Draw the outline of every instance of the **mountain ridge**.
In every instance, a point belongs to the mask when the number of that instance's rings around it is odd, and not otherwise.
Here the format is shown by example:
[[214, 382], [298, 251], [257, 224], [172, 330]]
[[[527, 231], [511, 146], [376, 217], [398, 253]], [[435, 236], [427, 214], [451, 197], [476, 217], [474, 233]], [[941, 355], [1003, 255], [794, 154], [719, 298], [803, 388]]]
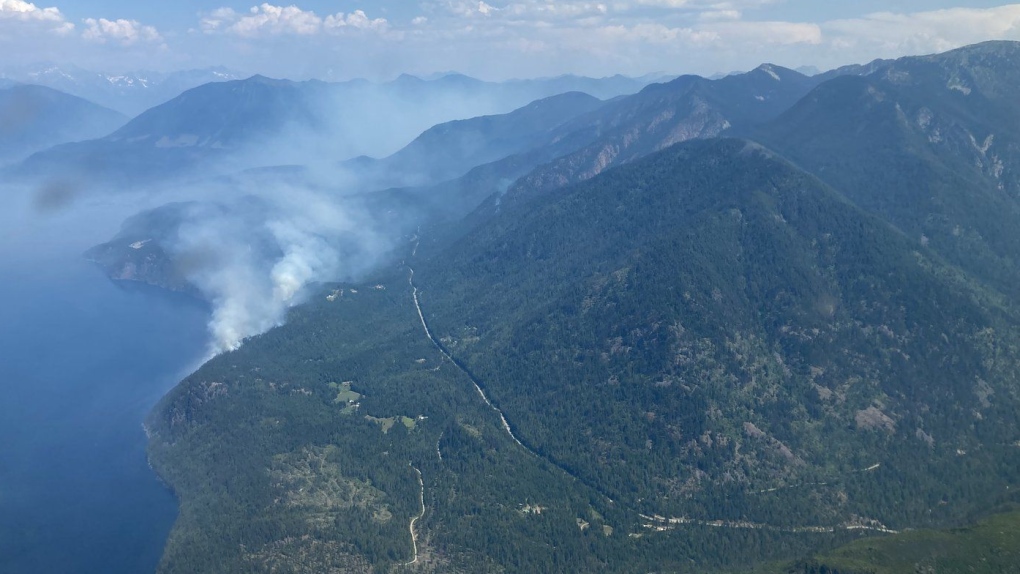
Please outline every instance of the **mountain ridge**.
[[396, 227], [397, 252], [360, 281], [324, 284], [307, 303], [291, 308], [287, 323], [213, 359], [165, 397], [147, 420], [153, 466], [181, 498], [181, 513], [159, 571], [387, 571], [415, 562], [441, 572], [632, 571], [731, 572], [828, 553], [863, 536], [882, 534], [895, 546], [918, 530], [954, 527], [1002, 506], [1020, 479], [1020, 312], [1016, 290], [1016, 107], [1009, 102], [1020, 80], [1013, 63], [1020, 44], [1001, 43], [853, 68], [827, 82], [769, 65], [716, 81], [686, 76], [601, 105], [552, 129], [525, 129], [528, 148], [436, 185], [360, 194], [378, 213], [423, 223]]
[[[414, 269], [414, 295], [404, 266], [391, 267], [364, 284], [332, 285], [281, 328], [249, 341], [240, 351], [215, 358], [162, 401], [149, 420], [154, 464], [182, 497], [182, 515], [160, 571], [182, 571], [215, 561], [249, 565], [267, 555], [280, 565], [283, 540], [302, 540], [296, 564], [351, 563], [351, 552], [384, 569], [411, 553], [338, 550], [328, 528], [284, 516], [315, 516], [323, 507], [306, 501], [287, 510], [272, 503], [273, 497], [292, 496], [290, 478], [269, 482], [261, 468], [316, 454], [322, 442], [337, 445], [330, 463], [384, 490], [390, 507], [409, 517], [419, 516], [417, 478], [397, 468], [420, 469], [427, 501], [423, 534], [445, 571], [634, 570], [704, 571], [754, 565], [759, 561], [804, 555], [809, 547], [837, 543], [867, 528], [891, 530], [951, 520], [988, 501], [974, 494], [949, 506], [936, 505], [964, 481], [982, 480], [983, 498], [994, 499], [1017, 473], [1010, 448], [988, 440], [998, 432], [1006, 443], [1017, 433], [1012, 358], [1019, 352], [1012, 327], [1019, 316], [883, 221], [854, 207], [837, 192], [759, 144], [723, 138], [682, 143], [526, 204], [511, 205], [442, 254], [419, 254], [409, 245], [406, 263]], [[538, 457], [519, 451], [486, 403], [431, 345], [419, 319], [426, 319], [436, 338], [485, 384], [485, 392]], [[373, 527], [342, 528], [356, 548], [401, 544], [395, 535], [378, 538]], [[203, 535], [201, 501], [214, 501], [221, 510], [212, 544], [193, 545]], [[555, 531], [564, 562], [542, 551], [524, 552], [549, 536], [532, 529], [536, 523]], [[239, 529], [236, 508], [257, 508], [265, 537]], [[1002, 355], [987, 364], [979, 382], [951, 382], [988, 357], [988, 336]], [[374, 422], [401, 413], [417, 422], [381, 436]], [[973, 417], [973, 407], [997, 427], [948, 433]], [[554, 470], [564, 468], [611, 497], [612, 503]], [[475, 520], [465, 521], [461, 505], [469, 483]], [[249, 432], [275, 420], [302, 430]], [[495, 470], [513, 460], [513, 488]], [[226, 491], [207, 469], [214, 468], [232, 484]], [[487, 537], [479, 524], [493, 524], [502, 537]]]
[[112, 110], [100, 106], [84, 99], [45, 87], [26, 84], [14, 84], [8, 87], [0, 87], [0, 162], [20, 160], [41, 149], [68, 142], [89, 139], [109, 133], [127, 122], [128, 118]]

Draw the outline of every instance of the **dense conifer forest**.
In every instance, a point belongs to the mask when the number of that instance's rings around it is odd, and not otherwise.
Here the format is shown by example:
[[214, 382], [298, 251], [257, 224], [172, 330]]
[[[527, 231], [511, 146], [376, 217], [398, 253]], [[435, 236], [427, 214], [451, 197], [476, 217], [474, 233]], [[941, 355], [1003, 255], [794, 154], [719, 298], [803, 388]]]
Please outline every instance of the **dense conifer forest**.
[[[1009, 65], [1018, 47], [991, 43], [940, 56], [888, 62], [868, 75], [798, 82], [785, 110], [734, 108], [739, 89], [679, 81], [671, 88], [704, 99], [742, 123], [680, 143], [645, 127], [650, 106], [692, 101], [638, 94], [635, 114], [621, 113], [627, 98], [588, 112], [618, 122], [597, 135], [583, 114], [574, 119], [577, 146], [567, 154], [563, 140], [436, 187], [389, 192], [386, 207], [428, 191], [479, 199], [477, 184], [536, 161], [531, 174], [461, 211], [449, 208], [405, 236], [393, 257], [361, 282], [324, 285], [308, 303], [292, 308], [285, 324], [209, 361], [164, 398], [148, 420], [151, 462], [182, 503], [160, 572], [757, 572], [813, 574], [1017, 571], [1015, 491], [1020, 481], [1020, 315], [1016, 289], [1020, 206], [1017, 107], [1005, 103], [1020, 85]], [[617, 151], [592, 171], [593, 151]]]

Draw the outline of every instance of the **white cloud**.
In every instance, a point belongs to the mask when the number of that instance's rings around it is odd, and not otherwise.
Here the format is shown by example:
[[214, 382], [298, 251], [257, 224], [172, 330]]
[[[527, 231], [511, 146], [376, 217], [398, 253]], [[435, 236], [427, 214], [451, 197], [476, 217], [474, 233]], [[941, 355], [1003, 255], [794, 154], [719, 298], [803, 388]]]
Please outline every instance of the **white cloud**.
[[[414, 21], [415, 34], [409, 37], [421, 55], [430, 50], [441, 63], [437, 69], [457, 69], [476, 74], [493, 70], [492, 61], [500, 61], [498, 75], [529, 75], [571, 72], [593, 74], [623, 73], [637, 74], [659, 70], [708, 74], [755, 67], [764, 60], [790, 66], [812, 64], [825, 68], [877, 58], [936, 52], [986, 40], [1001, 39], [1020, 40], [1020, 3], [992, 8], [958, 8], [907, 13], [877, 13], [844, 20], [794, 22], [769, 19], [769, 6], [781, 0], [564, 0], [433, 0], [422, 5], [427, 20]], [[472, 46], [467, 51], [444, 47], [440, 44]]]
[[604, 2], [571, 1], [529, 0], [509, 3], [501, 7], [492, 5], [482, 1], [460, 0], [448, 0], [438, 4], [431, 4], [433, 10], [438, 9], [454, 16], [467, 17], [481, 17], [511, 20], [542, 20], [556, 21], [607, 15], [611, 8]]
[[[362, 9], [320, 14], [301, 6], [301, 1], [254, 0], [252, 9], [219, 8], [200, 14], [196, 29], [206, 33], [174, 34], [129, 20], [89, 18], [72, 24], [58, 7], [44, 7], [58, 0], [0, 0], [0, 50], [10, 62], [35, 59], [111, 62], [114, 66], [130, 60], [148, 66], [154, 52], [137, 49], [143, 46], [160, 48], [160, 58], [150, 65], [162, 68], [224, 64], [242, 70], [280, 76], [390, 77], [401, 72], [425, 74], [451, 69], [491, 79], [569, 73], [600, 75], [619, 73], [635, 75], [656, 71], [709, 74], [756, 67], [762, 60], [793, 67], [810, 63], [823, 69], [876, 58], [938, 52], [985, 40], [1002, 39], [1020, 40], [1020, 3], [984, 9], [966, 7], [910, 13], [881, 12], [847, 19], [797, 22], [780, 21], [770, 6], [783, 0], [421, 0], [419, 11], [391, 9], [389, 19]], [[118, 61], [111, 54], [112, 47], [132, 46], [133, 50], [121, 50]], [[162, 51], [162, 35], [170, 47]]]
[[280, 7], [264, 3], [260, 6], [252, 7], [249, 14], [241, 17], [228, 29], [241, 36], [256, 36], [262, 33], [307, 35], [319, 33], [322, 21], [314, 12], [304, 11], [295, 6]]
[[877, 57], [890, 57], [905, 53], [939, 52], [986, 40], [1020, 40], [1020, 3], [985, 9], [956, 8], [907, 14], [885, 12], [870, 14], [860, 18], [833, 21], [822, 24], [822, 28], [836, 49]]
[[54, 7], [39, 8], [35, 4], [21, 0], [0, 0], [0, 21], [10, 21], [40, 25], [44, 25], [47, 30], [60, 34], [67, 34], [73, 31], [75, 25], [68, 22], [58, 8]]
[[199, 25], [202, 30], [209, 33], [217, 31], [241, 17], [232, 9], [223, 7], [216, 9], [209, 13], [205, 14], [201, 17]]
[[341, 13], [334, 15], [327, 16], [323, 21], [323, 27], [327, 30], [337, 30], [347, 28], [366, 30], [386, 31], [389, 26], [388, 20], [382, 18], [370, 19], [363, 10], [356, 10], [353, 12], [345, 15]]
[[62, 22], [64, 18], [59, 9], [54, 7], [44, 8], [39, 8], [31, 3], [20, 0], [0, 0], [0, 17], [28, 20], [55, 21]]
[[263, 36], [313, 36], [325, 32], [336, 32], [344, 30], [362, 30], [385, 31], [390, 27], [388, 21], [382, 18], [370, 19], [364, 11], [358, 10], [348, 13], [341, 12], [323, 17], [310, 10], [304, 10], [295, 5], [280, 6], [264, 3], [250, 9], [248, 13], [239, 13], [229, 8], [220, 8], [202, 16], [200, 23], [201, 29], [207, 33], [225, 32], [243, 37], [252, 38]]
[[699, 20], [704, 21], [731, 20], [737, 20], [741, 19], [743, 15], [740, 10], [726, 9], [724, 10], [709, 10], [702, 12], [698, 15]]
[[476, 0], [436, 0], [425, 4], [426, 8], [432, 11], [462, 17], [487, 17], [507, 20], [512, 19], [543, 21], [547, 22], [586, 19], [598, 17], [644, 19], [646, 23], [659, 23], [654, 16], [681, 16], [691, 19], [729, 19], [740, 18], [746, 9], [753, 9], [774, 3], [778, 0], [657, 0], [603, 1], [577, 0], [556, 1], [552, 0], [519, 0], [494, 4]]
[[823, 41], [823, 31], [819, 25], [808, 23], [775, 22], [730, 21], [732, 22], [717, 22], [705, 25], [703, 29], [715, 32], [726, 41], [738, 42], [742, 44], [762, 47], [778, 45], [820, 45]]
[[105, 44], [109, 41], [118, 42], [126, 47], [139, 42], [162, 42], [162, 37], [155, 27], [142, 24], [134, 20], [119, 19], [115, 20], [88, 18], [83, 21], [86, 27], [82, 34], [83, 39]]
[[[167, 67], [170, 58], [176, 59], [156, 28], [132, 20], [89, 17], [73, 24], [59, 7], [47, 7], [24, 0], [0, 0], [0, 52], [3, 56], [0, 66], [37, 66], [41, 62], [55, 62], [59, 64], [75, 64], [83, 67], [112, 72], [122, 72], [135, 67]], [[161, 61], [157, 57], [169, 59]]]

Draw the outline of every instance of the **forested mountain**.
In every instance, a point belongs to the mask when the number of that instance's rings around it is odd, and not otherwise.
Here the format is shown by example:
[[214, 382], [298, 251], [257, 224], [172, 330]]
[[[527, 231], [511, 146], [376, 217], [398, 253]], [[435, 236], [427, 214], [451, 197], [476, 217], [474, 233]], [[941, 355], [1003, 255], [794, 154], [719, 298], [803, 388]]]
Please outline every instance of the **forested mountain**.
[[[508, 208], [446, 253], [424, 261], [395, 269], [372, 285], [342, 285], [292, 316], [287, 327], [249, 341], [241, 351], [217, 357], [165, 399], [150, 421], [153, 461], [182, 497], [182, 517], [168, 548], [163, 571], [185, 571], [213, 563], [309, 571], [326, 564], [386, 568], [413, 556], [406, 524], [416, 513], [415, 470], [422, 471], [427, 519], [416, 526], [418, 539], [439, 571], [633, 570], [636, 560], [652, 569], [679, 571], [754, 564], [861, 532], [945, 523], [995, 501], [1016, 477], [1016, 326], [1016, 311], [894, 229], [854, 207], [835, 191], [766, 150], [743, 140], [717, 140], [677, 146], [569, 189]], [[442, 350], [432, 345], [415, 310], [416, 301]], [[506, 425], [474, 388], [476, 383], [505, 417]], [[537, 551], [551, 536], [560, 552]]]
[[[488, 163], [480, 163], [461, 177], [430, 186], [387, 191], [382, 197], [412, 202], [431, 220], [458, 220], [488, 198], [482, 219], [488, 217], [510, 187], [514, 188], [508, 199], [530, 192], [549, 189], [589, 178], [615, 165], [619, 165], [682, 141], [703, 137], [713, 137], [735, 126], [748, 129], [773, 118], [808, 92], [817, 83], [814, 79], [776, 66], [764, 65], [751, 72], [710, 80], [696, 76], [684, 76], [669, 82], [651, 85], [635, 95], [615, 99], [566, 121], [548, 121], [549, 132], [539, 131], [528, 137], [531, 147]], [[432, 162], [440, 164], [446, 147], [435, 145], [431, 149]], [[530, 106], [514, 113], [532, 115], [539, 110]], [[480, 160], [485, 156], [477, 153], [461, 167]], [[401, 174], [400, 162], [393, 162], [391, 168]], [[464, 225], [454, 223], [453, 229], [465, 229]], [[488, 146], [486, 152], [497, 150]]]
[[748, 73], [732, 75], [714, 81], [696, 76], [683, 76], [667, 83], [650, 86], [637, 95], [617, 101], [561, 127], [554, 141], [555, 149], [567, 152], [550, 164], [530, 175], [520, 183], [531, 189], [547, 189], [592, 177], [613, 166], [622, 164], [677, 143], [697, 138], [715, 137], [734, 127], [747, 127], [772, 119], [806, 94], [818, 82], [792, 70], [766, 64]]
[[0, 86], [0, 164], [22, 159], [39, 150], [63, 143], [95, 138], [109, 134], [124, 124], [128, 119], [118, 113], [87, 101], [49, 88], [31, 85]]
[[[361, 199], [377, 217], [398, 221], [395, 233], [438, 222], [456, 222], [494, 193], [503, 193], [520, 177], [519, 189], [543, 189], [590, 177], [607, 168], [691, 138], [713, 136], [733, 126], [752, 127], [774, 117], [813, 87], [816, 80], [776, 66], [764, 65], [751, 72], [714, 80], [688, 75], [664, 84], [654, 84], [634, 95], [603, 102], [585, 94], [570, 92], [535, 101], [509, 113], [443, 123], [428, 129], [399, 151], [380, 160], [362, 156], [342, 163], [338, 172], [323, 177], [304, 167], [250, 170], [229, 176], [233, 185], [240, 187], [312, 186], [337, 196], [348, 196], [352, 191], [367, 192]], [[322, 102], [338, 103], [336, 94], [376, 89], [367, 84], [296, 83], [259, 78], [204, 86], [144, 114], [107, 139], [53, 150], [27, 161], [27, 171], [48, 172], [47, 166], [81, 165], [82, 178], [156, 178], [240, 156], [243, 163], [285, 163], [286, 158], [310, 162], [342, 144], [343, 122], [335, 114], [357, 116], [363, 111], [356, 96], [346, 112]], [[489, 84], [463, 76], [447, 75], [431, 82], [404, 75], [388, 85], [419, 110], [432, 98], [437, 105], [449, 99], [437, 94], [459, 87], [455, 100], [477, 99], [492, 90], [512, 99], [544, 89], [545, 80]], [[135, 261], [138, 252], [115, 248], [104, 251], [105, 269], [121, 271]], [[375, 112], [391, 108], [372, 99]], [[371, 123], [394, 124], [399, 121], [389, 118]]]
[[[714, 81], [686, 76], [604, 104], [576, 93], [540, 102], [512, 114], [435, 127], [386, 166], [431, 180], [507, 153], [446, 183], [358, 195], [401, 241], [396, 253], [358, 283], [331, 284], [291, 312], [287, 323], [214, 358], [167, 395], [148, 420], [151, 463], [181, 498], [181, 514], [162, 559], [161, 572], [224, 571], [635, 572], [963, 572], [966, 563], [1007, 564], [1011, 539], [995, 536], [1016, 519], [1008, 513], [964, 531], [950, 530], [1013, 503], [1020, 474], [1020, 309], [1017, 305], [1017, 114], [1017, 44], [993, 42], [944, 54], [844, 69], [845, 76], [811, 78], [772, 66]], [[461, 145], [483, 135], [486, 145]]]
[[662, 73], [652, 73], [638, 77], [631, 77], [618, 74], [610, 77], [595, 78], [570, 74], [545, 78], [517, 80], [509, 80], [503, 83], [511, 89], [534, 89], [534, 86], [541, 86], [542, 92], [550, 94], [563, 94], [571, 92], [582, 92], [604, 100], [636, 93], [649, 84], [661, 82], [672, 76]]
[[[945, 476], [963, 477], [974, 464], [997, 467], [999, 453], [1010, 452], [1018, 431], [1013, 409], [988, 399], [1014, 397], [1015, 321], [1010, 305], [927, 254], [922, 245], [859, 211], [819, 182], [746, 142], [724, 140], [672, 149], [545, 201], [512, 206], [418, 273], [426, 315], [435, 334], [487, 385], [493, 398], [519, 426], [521, 438], [612, 496], [651, 514], [750, 521], [794, 528], [787, 511], [811, 499], [793, 515], [814, 524], [868, 517], [895, 528], [969, 512], [964, 504], [933, 508], [931, 501], [952, 498]], [[992, 496], [1008, 487], [1012, 469], [986, 491]], [[877, 465], [871, 473], [835, 487], [847, 476]], [[735, 500], [761, 492], [770, 494], [738, 505]], [[895, 509], [879, 501], [894, 491]], [[913, 493], [897, 492], [905, 480]], [[957, 453], [972, 452], [964, 465]]]
[[697, 138], [714, 137], [736, 126], [746, 130], [772, 119], [810, 91], [818, 81], [793, 71], [766, 64], [750, 72], [712, 80], [696, 76], [684, 76], [665, 83], [651, 85], [635, 95], [618, 98], [554, 127], [546, 137], [528, 149], [476, 167], [461, 177], [410, 194], [420, 199], [437, 198], [434, 204], [442, 216], [458, 219], [488, 197], [482, 218], [489, 216], [509, 189], [508, 201], [532, 192], [551, 189], [590, 178], [613, 166], [623, 164], [679, 142]]
[[1020, 248], [1020, 146], [1020, 111], [1012, 94], [1020, 84], [1020, 73], [1014, 63], [1020, 58], [1020, 44], [993, 42], [925, 58], [908, 58], [890, 63], [867, 77], [845, 76], [824, 84], [782, 116], [753, 135], [845, 193], [854, 203], [889, 220], [908, 235], [932, 247], [946, 258], [1016, 296], [1020, 277], [1016, 259]]

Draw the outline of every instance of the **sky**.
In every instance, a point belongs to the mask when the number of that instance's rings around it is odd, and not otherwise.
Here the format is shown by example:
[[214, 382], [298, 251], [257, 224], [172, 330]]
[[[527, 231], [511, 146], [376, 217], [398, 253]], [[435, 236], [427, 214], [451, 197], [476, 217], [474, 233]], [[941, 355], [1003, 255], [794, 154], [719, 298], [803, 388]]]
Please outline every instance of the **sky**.
[[391, 78], [401, 73], [424, 75], [454, 71], [489, 80], [560, 75], [568, 73], [600, 77], [619, 73], [634, 76], [657, 72], [711, 74], [751, 69], [765, 62], [791, 67], [810, 66], [825, 69], [882, 58], [938, 52], [986, 40], [1020, 40], [1020, 4], [975, 0], [562, 0], [297, 0], [282, 3], [227, 0], [37, 0], [0, 0], [0, 68], [50, 62], [114, 73], [136, 70], [166, 71], [221, 66], [243, 73], [302, 79]]

